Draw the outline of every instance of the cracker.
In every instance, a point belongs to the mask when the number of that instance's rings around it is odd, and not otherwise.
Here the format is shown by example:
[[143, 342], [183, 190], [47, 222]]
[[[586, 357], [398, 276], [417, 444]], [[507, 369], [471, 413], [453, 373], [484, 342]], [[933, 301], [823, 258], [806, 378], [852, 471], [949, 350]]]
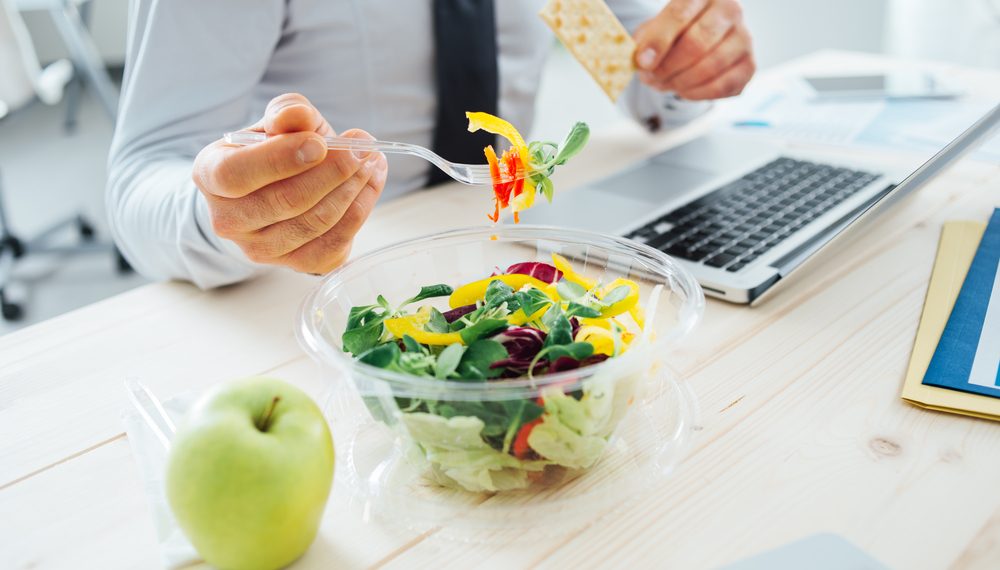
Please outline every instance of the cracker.
[[633, 56], [636, 42], [603, 0], [549, 0], [539, 14], [576, 59], [581, 63], [611, 99], [615, 101], [628, 84], [634, 72]]

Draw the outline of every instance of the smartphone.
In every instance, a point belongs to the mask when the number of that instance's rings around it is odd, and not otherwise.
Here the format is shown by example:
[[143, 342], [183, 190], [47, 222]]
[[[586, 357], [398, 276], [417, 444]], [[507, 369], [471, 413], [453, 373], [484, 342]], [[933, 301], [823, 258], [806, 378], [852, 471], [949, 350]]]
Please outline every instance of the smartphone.
[[942, 83], [929, 73], [914, 71], [899, 71], [886, 74], [838, 76], [812, 76], [802, 78], [813, 91], [816, 99], [874, 99], [953, 98], [962, 94], [956, 89]]

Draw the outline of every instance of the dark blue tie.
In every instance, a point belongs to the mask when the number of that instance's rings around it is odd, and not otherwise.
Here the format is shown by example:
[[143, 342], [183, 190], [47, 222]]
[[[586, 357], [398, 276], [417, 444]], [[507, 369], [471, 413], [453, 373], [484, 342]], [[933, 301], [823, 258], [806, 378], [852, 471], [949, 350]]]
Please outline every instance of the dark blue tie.
[[[495, 136], [484, 132], [468, 133], [465, 111], [479, 111], [496, 114], [498, 109], [498, 76], [494, 2], [490, 0], [433, 0], [433, 11], [437, 105], [436, 125], [432, 146], [434, 151], [448, 160], [463, 163], [481, 164], [485, 161], [483, 153], [485, 146], [495, 143]], [[433, 166], [427, 185], [435, 184], [451, 179]]]

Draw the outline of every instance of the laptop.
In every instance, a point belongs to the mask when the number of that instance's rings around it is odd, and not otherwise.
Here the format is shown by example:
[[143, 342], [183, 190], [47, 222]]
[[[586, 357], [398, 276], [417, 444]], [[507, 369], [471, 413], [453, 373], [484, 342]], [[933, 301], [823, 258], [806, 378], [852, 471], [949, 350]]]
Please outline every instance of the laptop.
[[574, 200], [565, 200], [556, 208], [537, 208], [521, 213], [521, 220], [526, 223], [586, 229], [625, 236], [669, 254], [697, 278], [707, 295], [735, 303], [750, 304], [766, 298], [791, 275], [801, 273], [804, 265], [833, 242], [854, 231], [907, 194], [915, 191], [993, 132], [1000, 123], [1000, 105], [996, 106], [921, 166], [904, 176], [854, 164], [827, 162], [763, 143], [758, 138], [715, 132], [669, 150], [607, 178], [571, 191]]

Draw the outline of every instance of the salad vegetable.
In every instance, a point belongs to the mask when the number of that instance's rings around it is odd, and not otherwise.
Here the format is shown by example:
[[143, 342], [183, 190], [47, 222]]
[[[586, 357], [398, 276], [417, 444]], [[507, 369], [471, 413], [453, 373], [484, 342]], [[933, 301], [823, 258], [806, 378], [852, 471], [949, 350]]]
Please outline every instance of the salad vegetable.
[[[644, 337], [638, 316], [639, 286], [621, 277], [606, 284], [578, 275], [565, 258], [553, 254], [553, 263], [527, 262], [515, 264], [488, 277], [454, 288], [444, 284], [424, 287], [415, 295], [396, 306], [379, 294], [375, 303], [352, 308], [342, 339], [343, 350], [367, 365], [433, 380], [472, 383], [504, 382], [525, 377], [534, 383], [543, 374], [571, 371], [618, 357], [635, 349]], [[377, 418], [402, 428], [429, 463], [433, 480], [473, 491], [494, 491], [525, 487], [549, 466], [584, 469], [596, 463], [629, 396], [616, 382], [594, 375], [579, 383], [571, 379], [559, 385], [547, 385], [531, 398], [496, 400], [448, 400], [395, 393], [395, 412], [387, 414], [384, 403], [369, 401]]]
[[509, 122], [485, 112], [467, 112], [470, 133], [481, 129], [500, 136], [507, 140], [511, 146], [498, 157], [492, 145], [487, 146], [484, 150], [493, 182], [495, 207], [493, 213], [487, 216], [494, 222], [498, 222], [501, 209], [511, 207], [515, 223], [519, 223], [519, 212], [532, 207], [537, 193], [541, 193], [551, 203], [555, 187], [550, 178], [556, 167], [562, 165], [581, 150], [589, 138], [589, 128], [586, 123], [577, 121], [561, 145], [548, 141], [533, 141], [527, 144], [523, 137]]

